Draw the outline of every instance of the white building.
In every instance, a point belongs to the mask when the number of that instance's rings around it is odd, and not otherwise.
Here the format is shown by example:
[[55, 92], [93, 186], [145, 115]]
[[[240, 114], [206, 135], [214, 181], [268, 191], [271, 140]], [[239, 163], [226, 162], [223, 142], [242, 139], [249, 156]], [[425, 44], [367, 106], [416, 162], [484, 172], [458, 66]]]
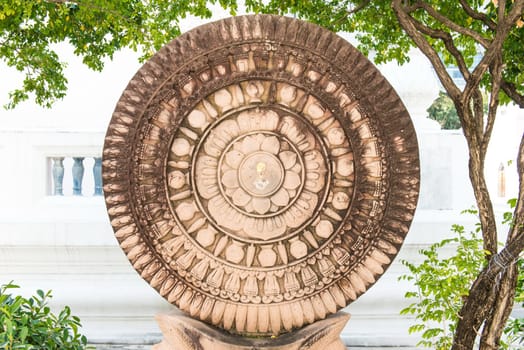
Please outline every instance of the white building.
[[[49, 110], [25, 103], [11, 111], [0, 110], [0, 156], [4, 163], [0, 176], [0, 182], [4, 184], [0, 194], [0, 285], [13, 280], [22, 286], [26, 295], [38, 289], [53, 289], [53, 305], [56, 309], [68, 304], [82, 320], [84, 333], [94, 343], [148, 344], [159, 342], [161, 334], [154, 320], [154, 314], [169, 311], [172, 307], [149, 286], [131, 267], [113, 235], [102, 196], [93, 196], [95, 186], [92, 173], [95, 158], [101, 156], [104, 133], [115, 104], [128, 81], [139, 67], [136, 53], [120, 52], [101, 74], [89, 71], [78, 58], [69, 55], [67, 73], [69, 88], [67, 97]], [[411, 302], [402, 298], [408, 286], [396, 279], [405, 271], [399, 259], [417, 259], [417, 251], [427, 244], [438, 241], [448, 234], [452, 223], [472, 223], [472, 219], [458, 213], [474, 203], [468, 177], [465, 141], [460, 131], [440, 131], [436, 123], [426, 118], [426, 110], [438, 94], [439, 86], [430, 64], [417, 52], [413, 52], [411, 62], [400, 68], [394, 63], [378, 67], [396, 89], [410, 112], [418, 133], [422, 171], [421, 193], [418, 209], [409, 235], [396, 261], [372, 289], [346, 310], [353, 315], [343, 335], [350, 348], [390, 345], [413, 348], [418, 339], [416, 335], [408, 335], [407, 329], [413, 320], [406, 316], [399, 316], [399, 311]], [[505, 167], [506, 195], [500, 198], [497, 193], [499, 164], [515, 159], [524, 126], [524, 112], [515, 107], [504, 107], [500, 112], [486, 166], [486, 177], [498, 211], [502, 211], [507, 199], [516, 196], [516, 171], [514, 163]], [[64, 157], [64, 196], [54, 196], [52, 192], [52, 158]], [[72, 196], [72, 158], [84, 157], [85, 173], [81, 196]], [[7, 103], [7, 93], [16, 86], [19, 75], [5, 67], [0, 67], [0, 105]], [[68, 51], [67, 47], [59, 47], [63, 51]]]

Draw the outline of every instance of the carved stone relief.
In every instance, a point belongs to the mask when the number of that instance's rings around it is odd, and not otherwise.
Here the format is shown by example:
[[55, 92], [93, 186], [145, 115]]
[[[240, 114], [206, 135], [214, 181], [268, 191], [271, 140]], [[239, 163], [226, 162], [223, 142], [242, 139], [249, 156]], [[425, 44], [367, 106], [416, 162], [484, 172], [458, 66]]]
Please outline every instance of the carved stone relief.
[[117, 105], [107, 132], [104, 150], [103, 175], [107, 207], [116, 236], [134, 267], [164, 298], [195, 318], [238, 334], [279, 334], [320, 320], [344, 307], [366, 291], [384, 272], [400, 248], [413, 216], [418, 196], [419, 168], [416, 138], [408, 113], [391, 87], [370, 62], [348, 43], [329, 31], [305, 22], [278, 16], [258, 15], [231, 18], [208, 24], [186, 33], [165, 46], [142, 67], [128, 85]]

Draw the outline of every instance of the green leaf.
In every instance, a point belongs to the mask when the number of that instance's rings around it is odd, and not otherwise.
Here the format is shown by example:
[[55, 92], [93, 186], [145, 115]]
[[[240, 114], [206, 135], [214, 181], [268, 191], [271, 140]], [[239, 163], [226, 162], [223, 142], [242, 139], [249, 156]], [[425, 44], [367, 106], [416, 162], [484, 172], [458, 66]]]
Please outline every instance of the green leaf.
[[27, 336], [29, 331], [28, 327], [25, 326], [20, 329], [19, 338], [22, 343], [26, 341], [25, 340]]

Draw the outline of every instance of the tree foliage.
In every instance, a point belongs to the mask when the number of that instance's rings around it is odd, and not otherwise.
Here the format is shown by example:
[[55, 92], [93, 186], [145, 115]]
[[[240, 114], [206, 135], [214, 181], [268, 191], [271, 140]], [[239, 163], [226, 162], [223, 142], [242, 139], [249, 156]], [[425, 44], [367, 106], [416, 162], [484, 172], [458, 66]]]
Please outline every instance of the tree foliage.
[[49, 107], [57, 100], [65, 96], [67, 88], [67, 80], [64, 74], [66, 63], [62, 61], [56, 51], [56, 43], [66, 42], [72, 45], [75, 54], [82, 57], [83, 63], [93, 70], [102, 71], [105, 59], [111, 59], [116, 52], [124, 48], [129, 48], [143, 53], [142, 59], [145, 59], [174, 37], [180, 34], [179, 20], [189, 15], [205, 18], [211, 17], [212, 13], [208, 5], [218, 2], [228, 7], [233, 14], [237, 6], [235, 0], [188, 0], [174, 1], [152, 0], [145, 1], [139, 0], [114, 1], [98, 0], [80, 0], [76, 1], [56, 0], [1, 0], [0, 5], [0, 60], [23, 73], [24, 77], [20, 87], [10, 93], [10, 101], [6, 107], [11, 108], [32, 96], [37, 104]]
[[[102, 70], [105, 60], [113, 57], [114, 53], [124, 48], [142, 51], [144, 60], [174, 37], [180, 34], [180, 20], [189, 15], [207, 19], [213, 14], [208, 6], [218, 4], [235, 14], [238, 9], [237, 0], [187, 0], [177, 1], [147, 0], [106, 1], [102, 0], [78, 0], [74, 1], [58, 0], [3, 0], [0, 4], [0, 60], [24, 73], [23, 85], [11, 93], [10, 108], [33, 95], [36, 103], [48, 107], [66, 94], [67, 80], [64, 74], [65, 62], [61, 61], [55, 49], [55, 43], [68, 42], [73, 46], [74, 53], [80, 56], [85, 64], [95, 70]], [[409, 61], [409, 49], [417, 46], [401, 26], [389, 1], [349, 0], [269, 0], [245, 0], [246, 11], [296, 15], [335, 31], [354, 32], [361, 51], [366, 54], [372, 54], [375, 62], [380, 63], [395, 60], [401, 64]], [[463, 58], [457, 61], [436, 33], [429, 41], [442, 56], [445, 64], [453, 64], [459, 67], [471, 65], [476, 54], [485, 49], [486, 40], [492, 40], [498, 12], [494, 3], [480, 0], [442, 1], [412, 1], [403, 1], [413, 18], [429, 27], [434, 27], [452, 37]], [[514, 26], [509, 37], [504, 43], [504, 57], [505, 61], [503, 95], [504, 101], [508, 101], [506, 94], [519, 103], [524, 105], [524, 62], [521, 58], [524, 53], [524, 30], [522, 26]], [[440, 22], [440, 17], [433, 17], [429, 8], [447, 17], [447, 22]], [[514, 4], [509, 0], [504, 2], [506, 7], [511, 8]], [[450, 20], [454, 24], [451, 29], [446, 27]], [[489, 79], [484, 79], [482, 84], [489, 85]], [[454, 30], [458, 25], [462, 30]]]
[[[482, 241], [473, 231], [466, 235], [464, 226], [455, 224], [451, 227], [454, 234], [453, 238], [445, 239], [419, 251], [424, 259], [419, 265], [403, 259], [402, 264], [408, 268], [409, 273], [400, 276], [400, 280], [405, 280], [412, 283], [415, 289], [406, 292], [405, 298], [416, 300], [401, 311], [401, 314], [409, 314], [415, 316], [416, 323], [409, 328], [410, 333], [422, 333], [422, 340], [416, 345], [438, 350], [446, 350], [451, 348], [463, 299], [468, 293], [470, 287], [485, 263]], [[450, 255], [448, 250], [455, 251]]]
[[452, 101], [447, 94], [442, 91], [440, 91], [438, 96], [433, 102], [427, 110], [429, 118], [436, 121], [440, 124], [441, 128], [445, 130], [450, 130], [459, 129], [461, 126], [459, 118], [455, 107]]
[[[472, 230], [468, 233], [463, 225], [454, 224], [451, 228], [453, 236], [431, 245], [418, 251], [423, 260], [419, 263], [405, 260], [400, 261], [409, 271], [398, 278], [412, 283], [410, 290], [405, 293], [405, 297], [413, 302], [401, 311], [401, 314], [414, 315], [415, 323], [409, 329], [409, 333], [421, 333], [421, 341], [416, 345], [438, 350], [446, 350], [451, 348], [465, 298], [468, 296], [470, 287], [486, 264], [485, 253], [483, 249], [483, 240], [479, 238], [481, 227], [478, 221]], [[500, 342], [500, 349], [524, 349], [524, 318], [509, 319], [504, 326], [504, 338]], [[524, 302], [524, 280], [523, 259], [518, 260], [519, 267], [518, 282], [516, 288], [515, 303], [520, 304]], [[502, 225], [510, 225], [513, 221], [513, 211], [508, 211], [503, 214]], [[474, 209], [463, 210], [463, 214], [478, 215], [478, 211]], [[517, 199], [510, 199], [508, 202], [510, 209], [514, 208]]]

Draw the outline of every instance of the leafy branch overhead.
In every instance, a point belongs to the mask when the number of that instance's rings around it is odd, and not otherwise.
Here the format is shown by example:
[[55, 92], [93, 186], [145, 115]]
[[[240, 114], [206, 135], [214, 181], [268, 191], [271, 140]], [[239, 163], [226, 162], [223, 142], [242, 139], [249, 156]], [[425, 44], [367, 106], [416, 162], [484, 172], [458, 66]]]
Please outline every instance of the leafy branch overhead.
[[[75, 54], [81, 56], [84, 64], [94, 70], [103, 70], [105, 60], [111, 59], [116, 52], [124, 48], [129, 48], [143, 53], [143, 60], [180, 33], [179, 20], [189, 15], [205, 18], [211, 17], [212, 13], [208, 6], [219, 1], [193, 1], [189, 0], [175, 1], [152, 0], [146, 1], [137, 0], [123, 1], [88, 0], [69, 1], [61, 0], [3, 0], [0, 4], [0, 60], [23, 73], [24, 77], [20, 87], [10, 93], [10, 100], [6, 107], [11, 108], [32, 97], [38, 105], [50, 107], [55, 101], [64, 97], [67, 90], [67, 80], [64, 74], [66, 63], [61, 60], [55, 49], [57, 43], [66, 42], [72, 45]], [[221, 5], [229, 8], [233, 14], [237, 6], [235, 0], [219, 0]]]
[[[179, 20], [190, 15], [202, 18], [211, 18], [212, 12], [209, 7], [218, 4], [235, 14], [238, 8], [237, 0], [192, 0], [174, 1], [152, 0], [145, 1], [137, 0], [121, 1], [87, 0], [68, 1], [62, 0], [5, 0], [0, 3], [0, 60], [23, 73], [22, 86], [11, 92], [8, 107], [12, 108], [32, 96], [39, 105], [50, 107], [56, 100], [66, 96], [67, 80], [63, 73], [65, 65], [54, 49], [56, 43], [69, 42], [86, 65], [95, 70], [102, 70], [105, 60], [113, 57], [114, 53], [124, 48], [142, 51], [144, 60], [180, 33]], [[359, 48], [365, 53], [373, 53], [375, 62], [379, 63], [395, 60], [402, 64], [409, 60], [408, 51], [415, 43], [400, 26], [391, 6], [397, 2], [358, 0], [313, 1], [279, 0], [245, 0], [245, 6], [248, 11], [297, 15], [335, 31], [354, 32], [359, 42]], [[493, 3], [478, 0], [434, 1], [397, 1], [408, 6], [402, 7], [414, 26], [424, 33], [444, 59], [444, 63], [458, 66], [467, 79], [470, 75], [468, 68], [479, 50], [484, 50], [496, 39], [493, 35], [496, 26], [497, 8]], [[504, 41], [504, 67], [501, 88], [507, 96], [524, 107], [523, 67], [524, 39], [522, 21], [517, 18], [508, 40]], [[489, 80], [481, 74], [484, 86], [489, 86]]]

